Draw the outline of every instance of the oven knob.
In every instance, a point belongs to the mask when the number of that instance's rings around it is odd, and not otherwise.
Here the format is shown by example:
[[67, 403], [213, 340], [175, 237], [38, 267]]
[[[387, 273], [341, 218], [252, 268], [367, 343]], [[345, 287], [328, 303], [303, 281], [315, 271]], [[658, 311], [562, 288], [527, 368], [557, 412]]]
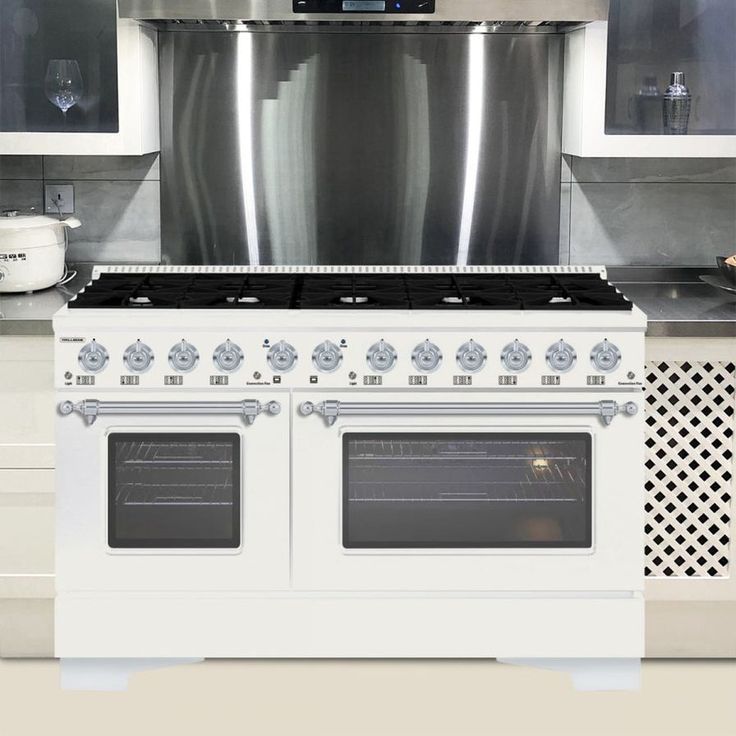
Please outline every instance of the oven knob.
[[343, 356], [341, 349], [331, 341], [327, 340], [316, 347], [312, 354], [312, 361], [317, 370], [326, 373], [330, 373], [336, 371], [342, 362]]
[[487, 354], [485, 350], [482, 346], [471, 339], [471, 340], [461, 345], [457, 352], [456, 357], [458, 366], [466, 373], [475, 373], [481, 370], [485, 366], [487, 359]]
[[424, 342], [416, 346], [412, 354], [412, 362], [416, 369], [423, 373], [430, 373], [436, 371], [442, 363], [442, 353], [439, 347], [428, 340]]
[[151, 348], [137, 339], [136, 342], [128, 346], [125, 351], [123, 357], [124, 363], [128, 370], [134, 373], [143, 373], [150, 369], [154, 361], [154, 354]]
[[217, 370], [224, 373], [232, 373], [238, 370], [242, 364], [244, 359], [244, 355], [240, 346], [227, 339], [226, 341], [215, 348], [213, 355], [213, 363]]
[[291, 371], [296, 364], [298, 357], [296, 350], [293, 346], [282, 340], [270, 348], [267, 354], [267, 361], [272, 370], [276, 372], [283, 373]]
[[93, 340], [82, 347], [78, 355], [78, 361], [81, 368], [88, 373], [96, 374], [104, 370], [109, 361], [109, 354], [107, 350], [93, 339]]
[[504, 347], [501, 356], [502, 363], [506, 370], [513, 373], [518, 373], [523, 371], [529, 366], [532, 357], [530, 349], [516, 338], [515, 340]]
[[180, 373], [187, 373], [192, 371], [197, 365], [199, 361], [199, 353], [196, 348], [185, 340], [181, 340], [181, 342], [176, 344], [170, 349], [168, 359], [170, 365], [172, 369]]
[[590, 357], [592, 366], [598, 371], [602, 373], [610, 373], [617, 369], [621, 362], [622, 357], [620, 351], [617, 346], [605, 339], [604, 342], [598, 344], [592, 349]]
[[548, 349], [546, 355], [547, 363], [552, 370], [556, 372], [563, 373], [570, 371], [575, 366], [577, 359], [577, 354], [573, 347], [562, 340], [552, 345]]
[[380, 373], [385, 373], [391, 370], [394, 366], [397, 360], [397, 354], [393, 346], [383, 340], [381, 340], [369, 348], [366, 358], [369, 367], [374, 371]]

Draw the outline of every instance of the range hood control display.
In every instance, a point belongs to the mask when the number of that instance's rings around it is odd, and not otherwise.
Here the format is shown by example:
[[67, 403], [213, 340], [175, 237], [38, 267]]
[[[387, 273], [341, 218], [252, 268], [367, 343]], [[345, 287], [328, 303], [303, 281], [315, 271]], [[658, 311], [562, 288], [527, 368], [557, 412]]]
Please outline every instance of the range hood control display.
[[435, 0], [292, 0], [294, 13], [314, 14], [369, 13], [418, 14], [433, 14], [435, 10]]

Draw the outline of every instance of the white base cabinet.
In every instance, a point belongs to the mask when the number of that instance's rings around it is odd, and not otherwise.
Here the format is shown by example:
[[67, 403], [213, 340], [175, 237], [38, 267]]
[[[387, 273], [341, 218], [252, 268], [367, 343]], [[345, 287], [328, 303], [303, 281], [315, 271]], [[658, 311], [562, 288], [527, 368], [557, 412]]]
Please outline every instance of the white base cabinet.
[[0, 423], [0, 657], [53, 657], [54, 549], [53, 341], [51, 337], [9, 337], [0, 337], [0, 405], [3, 414]]

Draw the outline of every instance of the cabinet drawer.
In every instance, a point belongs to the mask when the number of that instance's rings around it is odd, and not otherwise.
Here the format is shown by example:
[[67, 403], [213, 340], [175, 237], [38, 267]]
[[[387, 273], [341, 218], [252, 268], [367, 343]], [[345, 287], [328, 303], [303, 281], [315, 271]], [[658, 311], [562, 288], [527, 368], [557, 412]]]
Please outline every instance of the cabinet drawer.
[[2, 410], [2, 421], [0, 425], [0, 468], [52, 468], [54, 463], [53, 345], [51, 338], [4, 338], [0, 339], [0, 406]]
[[53, 470], [9, 470], [0, 470], [0, 575], [51, 574], [54, 570], [54, 515]]

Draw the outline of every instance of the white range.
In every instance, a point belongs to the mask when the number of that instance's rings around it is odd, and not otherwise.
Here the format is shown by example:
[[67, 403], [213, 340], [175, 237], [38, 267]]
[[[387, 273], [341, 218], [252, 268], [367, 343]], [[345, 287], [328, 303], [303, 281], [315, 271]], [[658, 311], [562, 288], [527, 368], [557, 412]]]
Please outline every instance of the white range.
[[588, 267], [128, 267], [96, 268], [91, 285], [54, 317], [57, 442], [56, 656], [102, 667], [124, 659], [234, 657], [468, 657], [537, 660], [591, 673], [608, 661], [608, 673], [638, 661], [644, 653], [644, 473], [643, 404], [645, 316], [606, 281], [604, 269]]

